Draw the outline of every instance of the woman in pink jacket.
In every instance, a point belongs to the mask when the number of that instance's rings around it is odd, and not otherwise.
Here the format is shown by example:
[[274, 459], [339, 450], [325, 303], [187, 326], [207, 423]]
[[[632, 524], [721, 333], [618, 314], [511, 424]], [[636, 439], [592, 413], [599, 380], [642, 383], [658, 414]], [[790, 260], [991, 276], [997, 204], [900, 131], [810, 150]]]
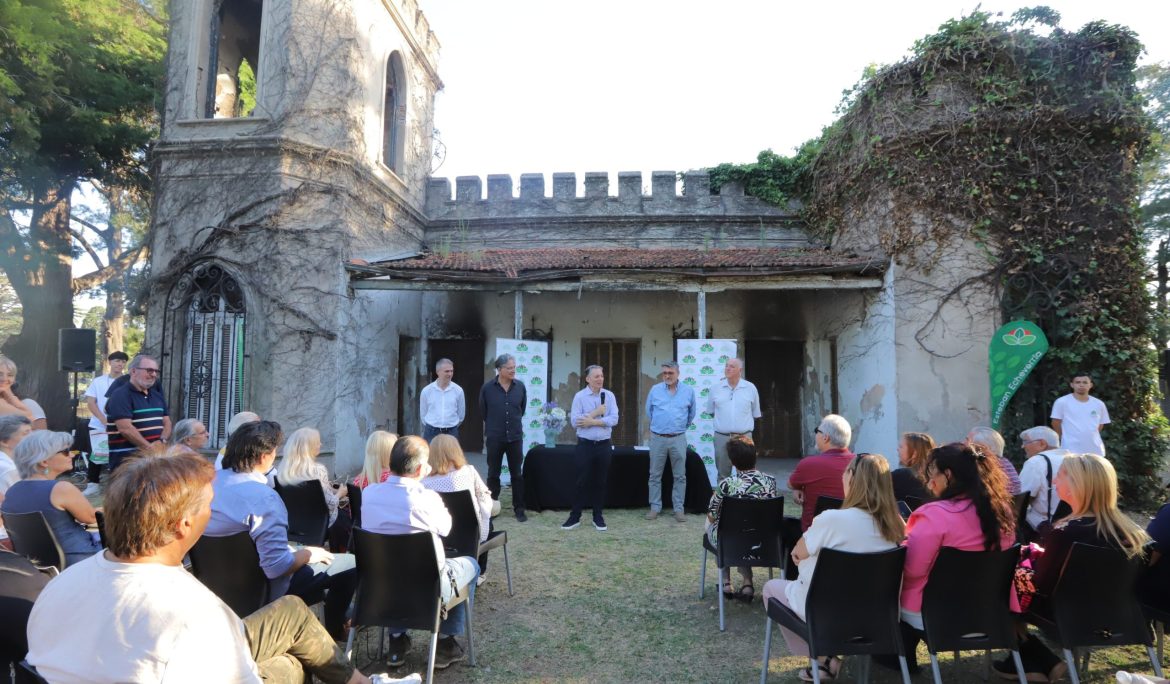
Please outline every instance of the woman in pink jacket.
[[1013, 511], [1006, 476], [994, 458], [974, 449], [970, 445], [956, 442], [932, 449], [926, 465], [927, 486], [937, 500], [924, 504], [912, 513], [907, 523], [906, 554], [901, 597], [901, 613], [907, 658], [913, 669], [917, 667], [914, 654], [923, 629], [921, 610], [924, 587], [940, 549], [946, 546], [969, 551], [1006, 549], [1014, 543]]

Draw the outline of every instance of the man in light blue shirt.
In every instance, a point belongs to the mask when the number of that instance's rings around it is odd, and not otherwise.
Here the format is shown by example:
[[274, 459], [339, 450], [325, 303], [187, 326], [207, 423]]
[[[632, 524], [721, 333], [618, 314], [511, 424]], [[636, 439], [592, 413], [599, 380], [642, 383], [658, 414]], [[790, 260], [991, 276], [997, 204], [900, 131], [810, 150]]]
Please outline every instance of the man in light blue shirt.
[[647, 398], [646, 413], [649, 418], [651, 434], [650, 444], [649, 497], [650, 510], [645, 517], [649, 520], [655, 520], [662, 509], [662, 478], [666, 459], [670, 460], [673, 479], [672, 502], [674, 519], [679, 522], [685, 522], [684, 505], [686, 482], [685, 468], [687, 448], [686, 430], [697, 414], [697, 403], [694, 391], [689, 385], [679, 383], [678, 363], [672, 360], [662, 363], [662, 383], [652, 386]]
[[603, 389], [604, 377], [602, 366], [590, 365], [585, 370], [586, 387], [575, 395], [571, 405], [570, 422], [576, 429], [578, 441], [574, 456], [577, 476], [573, 510], [561, 529], [570, 530], [579, 526], [582, 511], [587, 499], [592, 499], [594, 528], [603, 532], [608, 529], [603, 516], [603, 511], [607, 490], [607, 477], [612, 454], [611, 432], [613, 427], [618, 424], [618, 409], [616, 399], [612, 393]]

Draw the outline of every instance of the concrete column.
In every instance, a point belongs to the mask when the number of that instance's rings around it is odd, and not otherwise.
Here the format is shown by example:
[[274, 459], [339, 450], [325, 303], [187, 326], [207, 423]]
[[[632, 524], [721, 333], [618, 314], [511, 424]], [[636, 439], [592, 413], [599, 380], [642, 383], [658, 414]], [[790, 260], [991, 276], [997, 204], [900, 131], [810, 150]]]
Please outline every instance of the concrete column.
[[515, 312], [514, 327], [514, 339], [521, 339], [523, 330], [523, 293], [520, 289], [514, 292], [514, 308]]
[[700, 289], [697, 294], [698, 322], [698, 339], [706, 339], [707, 322], [706, 307], [706, 292]]

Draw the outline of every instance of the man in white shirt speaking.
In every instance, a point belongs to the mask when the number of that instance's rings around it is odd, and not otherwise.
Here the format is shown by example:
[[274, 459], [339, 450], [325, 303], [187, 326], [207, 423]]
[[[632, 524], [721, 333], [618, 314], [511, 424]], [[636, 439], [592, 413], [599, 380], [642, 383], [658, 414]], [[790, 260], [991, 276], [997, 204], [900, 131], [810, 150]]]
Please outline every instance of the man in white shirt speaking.
[[729, 476], [731, 471], [731, 464], [727, 454], [727, 443], [732, 439], [744, 437], [751, 441], [755, 420], [762, 416], [758, 391], [754, 384], [743, 378], [743, 360], [731, 357], [725, 364], [725, 379], [710, 388], [706, 410], [713, 415], [715, 456], [719, 482]]
[[435, 363], [436, 380], [424, 387], [420, 394], [420, 418], [423, 424], [423, 438], [429, 443], [437, 434], [448, 434], [458, 439], [459, 426], [464, 421], [466, 414], [465, 396], [461, 387], [452, 381], [454, 370], [453, 361], [444, 357]]
[[1101, 435], [1102, 428], [1111, 421], [1105, 404], [1099, 399], [1088, 394], [1094, 385], [1087, 373], [1079, 373], [1072, 378], [1070, 385], [1072, 392], [1059, 398], [1054, 402], [1051, 415], [1052, 427], [1060, 438], [1061, 445], [1070, 453], [1092, 453], [1105, 457], [1105, 449]]

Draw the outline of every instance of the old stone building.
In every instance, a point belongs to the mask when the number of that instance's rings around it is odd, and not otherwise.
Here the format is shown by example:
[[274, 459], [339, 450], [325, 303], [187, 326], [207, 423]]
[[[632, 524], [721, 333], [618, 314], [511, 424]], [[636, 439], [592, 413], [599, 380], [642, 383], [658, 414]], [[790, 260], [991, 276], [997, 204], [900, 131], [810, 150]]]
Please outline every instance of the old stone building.
[[[891, 211], [868, 206], [831, 245], [809, 235], [796, 211], [766, 204], [729, 185], [714, 195], [704, 173], [655, 172], [648, 182], [636, 173], [620, 173], [613, 189], [606, 173], [587, 173], [581, 185], [573, 174], [506, 176], [449, 180], [430, 178], [433, 97], [439, 88], [439, 45], [414, 0], [193, 0], [174, 5], [164, 124], [159, 144], [148, 346], [159, 349], [175, 413], [202, 417], [218, 442], [228, 417], [244, 407], [293, 427], [316, 426], [344, 469], [355, 470], [370, 430], [418, 431], [417, 396], [436, 358], [455, 359], [457, 379], [473, 398], [490, 371], [495, 339], [528, 336], [550, 341], [550, 397], [565, 402], [579, 389], [582, 365], [600, 359], [625, 416], [615, 440], [639, 445], [649, 438], [643, 403], [662, 361], [675, 357], [675, 340], [688, 337], [734, 338], [746, 360], [746, 376], [760, 387], [765, 410], [758, 441], [771, 453], [793, 456], [810, 449], [820, 415], [839, 411], [855, 425], [855, 449], [894, 454], [899, 431], [921, 429], [956, 437], [987, 414], [986, 340], [997, 323], [994, 301], [979, 293], [939, 306], [937, 295], [979, 268], [980, 255], [961, 245], [936, 245], [931, 268], [893, 263], [872, 238]], [[482, 439], [467, 428], [463, 446], [476, 450]]]

